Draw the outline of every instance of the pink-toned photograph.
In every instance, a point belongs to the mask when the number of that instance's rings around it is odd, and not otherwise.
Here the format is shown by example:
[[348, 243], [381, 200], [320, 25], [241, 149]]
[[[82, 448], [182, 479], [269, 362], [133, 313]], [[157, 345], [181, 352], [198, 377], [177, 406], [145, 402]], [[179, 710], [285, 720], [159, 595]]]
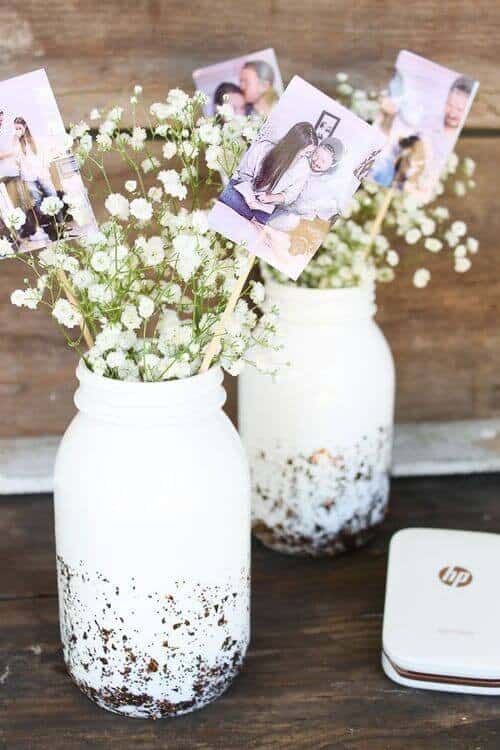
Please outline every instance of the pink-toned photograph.
[[294, 280], [298, 277], [318, 248], [331, 225], [347, 206], [352, 196], [370, 169], [385, 140], [381, 133], [301, 78], [295, 76], [262, 128], [256, 140], [247, 151], [209, 215], [209, 221], [212, 227], [233, 241], [245, 245], [248, 250]]
[[283, 82], [274, 50], [270, 48], [193, 71], [193, 78], [197, 89], [207, 95], [209, 101], [205, 108], [205, 114], [209, 116], [217, 114], [217, 108], [227, 102], [231, 105], [236, 115], [249, 115], [253, 114], [268, 115], [283, 92]]
[[479, 85], [473, 79], [403, 49], [398, 55], [395, 70], [374, 125], [386, 139], [386, 144], [375, 164], [370, 176], [379, 184], [412, 194], [423, 204], [434, 197], [437, 185], [465, 122]]
[[95, 228], [95, 220], [76, 159], [70, 151], [66, 131], [51, 86], [43, 69], [0, 82], [0, 259], [19, 253], [43, 249], [56, 239], [82, 236]]

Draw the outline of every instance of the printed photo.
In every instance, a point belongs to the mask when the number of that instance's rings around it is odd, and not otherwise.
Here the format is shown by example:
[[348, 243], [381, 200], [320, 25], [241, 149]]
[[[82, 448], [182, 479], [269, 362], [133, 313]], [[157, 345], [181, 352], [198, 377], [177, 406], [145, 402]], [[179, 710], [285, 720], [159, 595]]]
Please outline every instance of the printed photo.
[[322, 140], [332, 135], [340, 120], [334, 115], [326, 111], [323, 111], [318, 119], [317, 123], [315, 125], [315, 130], [319, 140]]
[[348, 205], [362, 178], [366, 175], [384, 142], [383, 136], [371, 126], [296, 75], [291, 82], [275, 108], [264, 124], [256, 141], [250, 146], [209, 215], [209, 221], [212, 227], [233, 241], [245, 244], [248, 250], [291, 278], [296, 279], [319, 247], [330, 226]]
[[426, 203], [434, 197], [438, 181], [452, 152], [470, 109], [479, 84], [472, 79], [405, 50], [398, 54], [395, 71], [386, 95], [382, 98], [380, 111], [374, 125], [386, 139], [386, 145], [375, 163], [371, 176], [379, 184], [410, 193], [421, 203]]
[[204, 112], [208, 116], [217, 114], [217, 107], [224, 103], [226, 95], [236, 114], [247, 115], [253, 114], [268, 115], [283, 92], [283, 84], [274, 49], [267, 49], [258, 52], [226, 61], [194, 71], [193, 77], [197, 90], [201, 91], [207, 95], [209, 102]]
[[[0, 82], [0, 241], [5, 240], [0, 258], [19, 253], [43, 249], [58, 238], [79, 237], [96, 228], [94, 217], [76, 160], [68, 147], [68, 140], [53, 92], [44, 69]], [[43, 200], [57, 197], [62, 204], [55, 214], [43, 212]], [[70, 212], [70, 206], [74, 210], [75, 218]]]

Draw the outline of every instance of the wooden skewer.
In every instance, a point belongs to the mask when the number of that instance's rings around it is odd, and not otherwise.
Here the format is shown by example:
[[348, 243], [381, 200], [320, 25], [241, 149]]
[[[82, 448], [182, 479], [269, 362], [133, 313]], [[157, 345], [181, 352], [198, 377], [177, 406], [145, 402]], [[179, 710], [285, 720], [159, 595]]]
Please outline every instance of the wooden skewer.
[[[64, 270], [59, 268], [57, 272], [57, 277], [62, 288], [69, 302], [74, 306], [78, 308], [78, 302], [75, 296], [70, 282]], [[89, 349], [91, 349], [94, 345], [93, 337], [85, 321], [84, 320], [82, 327], [82, 335]]]
[[375, 239], [379, 233], [384, 220], [393, 198], [396, 191], [394, 187], [390, 187], [387, 191], [378, 211], [369, 234], [369, 242], [367, 246], [367, 253], [368, 253]]
[[247, 263], [243, 272], [238, 278], [236, 285], [233, 289], [225, 309], [220, 318], [215, 328], [214, 334], [205, 352], [200, 370], [200, 374], [206, 372], [209, 368], [217, 350], [220, 338], [225, 332], [227, 322], [232, 314], [254, 264], [255, 258], [255, 254], [250, 254]]

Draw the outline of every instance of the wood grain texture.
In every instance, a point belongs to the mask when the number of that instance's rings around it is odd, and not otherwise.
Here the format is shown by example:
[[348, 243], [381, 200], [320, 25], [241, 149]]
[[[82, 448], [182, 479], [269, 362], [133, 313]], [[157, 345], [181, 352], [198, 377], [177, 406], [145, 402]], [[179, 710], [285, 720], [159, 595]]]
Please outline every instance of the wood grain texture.
[[489, 698], [406, 689], [387, 680], [379, 664], [387, 550], [390, 534], [404, 526], [421, 526], [500, 531], [497, 497], [499, 475], [476, 477], [393, 481], [391, 513], [376, 541], [356, 554], [329, 560], [300, 560], [276, 554], [254, 544], [252, 595], [252, 641], [245, 668], [226, 695], [202, 711], [176, 719], [153, 722], [128, 719], [107, 713], [88, 701], [69, 680], [63, 668], [58, 629], [52, 509], [50, 496], [0, 501], [0, 517], [3, 557], [0, 578], [0, 747], [4, 750], [112, 750], [116, 748], [207, 750], [498, 750], [500, 739], [498, 702]]
[[[450, 209], [469, 223], [471, 233], [480, 238], [481, 248], [469, 273], [459, 275], [454, 272], [451, 253], [431, 254], [422, 250], [417, 258], [412, 250], [405, 248], [396, 282], [379, 286], [377, 318], [387, 336], [396, 360], [398, 384], [397, 393], [397, 417], [399, 421], [412, 421], [480, 418], [500, 415], [500, 333], [498, 326], [500, 307], [499, 249], [500, 223], [495, 185], [500, 152], [500, 140], [495, 138], [467, 138], [462, 141], [459, 150], [478, 161], [477, 190], [464, 200], [451, 200]], [[56, 326], [44, 313], [15, 308], [9, 302], [10, 292], [21, 284], [26, 271], [22, 263], [10, 260], [0, 262], [0, 363], [0, 436], [62, 433], [74, 412], [73, 402], [75, 355], [66, 349]], [[413, 271], [421, 265], [428, 266], [434, 276], [427, 289], [417, 290], [412, 285]], [[105, 188], [101, 182], [91, 186], [96, 213], [102, 217]], [[235, 420], [236, 404], [236, 384], [234, 378], [227, 377], [229, 414]], [[113, 188], [119, 189], [127, 173], [116, 160], [111, 169]]]
[[195, 5], [177, 0], [98, 1], [52, 0], [46, 4], [28, 0], [16, 0], [0, 8], [2, 78], [38, 67], [46, 67], [66, 119], [76, 121], [94, 106], [126, 102], [133, 84], [141, 81], [152, 98], [162, 98], [170, 86], [192, 87], [192, 69], [270, 46], [276, 49], [285, 82], [297, 73], [329, 93], [334, 91], [334, 75], [339, 69], [352, 74], [357, 85], [382, 87], [387, 82], [398, 50], [407, 48], [481, 80], [481, 91], [468, 125], [499, 128], [500, 86], [496, 68], [500, 57], [500, 6], [490, 0], [448, 0], [442, 3], [430, 0], [409, 4], [394, 0], [314, 0], [313, 4], [294, 0], [256, 0], [249, 2], [222, 0], [199, 0]]
[[[500, 5], [486, 0], [447, 0], [446, 4], [428, 0], [408, 6], [397, 0], [340, 0], [333, 5], [327, 0], [306, 4], [293, 0], [256, 0], [252, 3], [199, 0], [195, 7], [177, 0], [143, 0], [105, 3], [50, 0], [49, 5], [19, 0], [0, 6], [0, 60], [3, 78], [46, 65], [66, 121], [82, 119], [93, 105], [125, 102], [134, 83], [143, 82], [148, 100], [162, 97], [170, 85], [191, 86], [191, 69], [270, 45], [275, 46], [286, 81], [296, 72], [333, 94], [333, 74], [341, 68], [352, 74], [358, 85], [379, 85], [387, 80], [396, 52], [403, 46], [480, 78], [481, 90], [469, 122], [473, 127], [500, 128], [500, 105], [497, 63], [500, 58]], [[410, 281], [416, 262], [405, 249], [399, 280], [379, 289], [379, 319], [395, 354], [398, 376], [397, 417], [400, 421], [475, 418], [500, 415], [500, 339], [496, 321], [499, 312], [498, 247], [500, 225], [495, 188], [500, 142], [493, 137], [463, 139], [460, 150], [478, 159], [478, 191], [457, 207], [481, 242], [481, 251], [469, 273], [460, 277], [453, 273], [449, 256], [424, 254], [420, 262], [433, 270], [433, 281], [426, 290], [413, 290]], [[73, 413], [75, 355], [65, 349], [58, 331], [50, 318], [10, 306], [10, 292], [21, 285], [25, 272], [20, 263], [0, 262], [0, 436], [62, 433]], [[103, 216], [104, 185], [100, 181], [92, 186], [96, 214]], [[119, 189], [128, 175], [119, 163], [113, 165], [112, 185]], [[235, 419], [236, 383], [227, 377], [229, 390], [228, 411]]]

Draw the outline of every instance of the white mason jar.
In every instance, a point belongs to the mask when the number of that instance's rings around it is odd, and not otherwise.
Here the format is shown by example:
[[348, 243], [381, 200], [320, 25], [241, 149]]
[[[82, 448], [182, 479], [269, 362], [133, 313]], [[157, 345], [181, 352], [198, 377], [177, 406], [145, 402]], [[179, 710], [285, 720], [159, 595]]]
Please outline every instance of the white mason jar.
[[80, 689], [101, 707], [130, 716], [156, 718], [173, 716], [198, 709], [223, 694], [241, 667], [249, 641], [250, 483], [246, 458], [238, 434], [221, 408], [225, 400], [221, 371], [217, 368], [188, 379], [157, 383], [127, 383], [94, 375], [81, 362], [76, 373], [80, 383], [74, 399], [79, 410], [62, 439], [55, 468], [55, 519], [61, 637], [68, 672]]
[[281, 369], [273, 379], [248, 367], [239, 378], [239, 420], [240, 432], [249, 457], [252, 477], [252, 518], [254, 533], [269, 547], [285, 553], [319, 556], [330, 555], [360, 546], [369, 538], [386, 513], [389, 490], [395, 382], [393, 359], [386, 340], [373, 318], [375, 310], [373, 286], [330, 290], [304, 288], [267, 281], [268, 300], [279, 305], [284, 349], [271, 355], [272, 362]]

